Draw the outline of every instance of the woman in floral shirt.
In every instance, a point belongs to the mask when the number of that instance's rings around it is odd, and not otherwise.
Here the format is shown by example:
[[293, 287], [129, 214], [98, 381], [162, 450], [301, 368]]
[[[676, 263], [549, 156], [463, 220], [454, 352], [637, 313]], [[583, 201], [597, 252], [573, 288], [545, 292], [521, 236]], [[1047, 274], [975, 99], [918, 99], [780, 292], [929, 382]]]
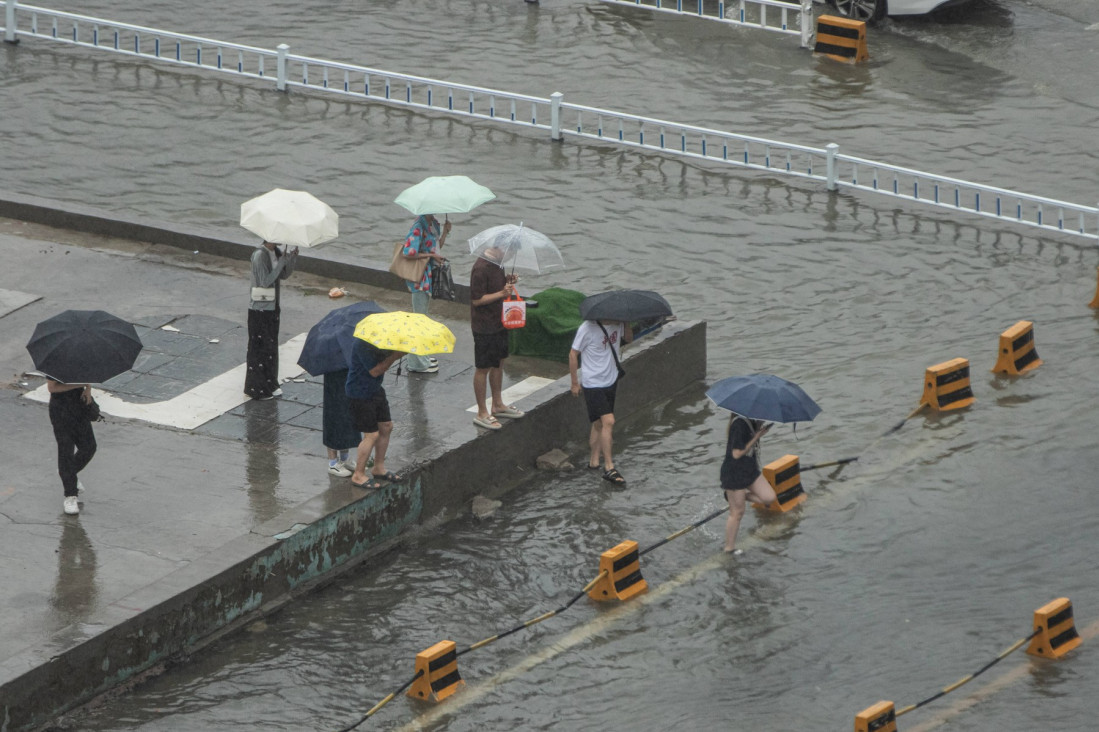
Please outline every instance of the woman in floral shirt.
[[[451, 222], [446, 221], [442, 226], [432, 214], [426, 214], [418, 217], [412, 226], [401, 255], [409, 259], [430, 259], [419, 282], [405, 281], [411, 293], [413, 312], [427, 314], [430, 300], [433, 264], [446, 260], [439, 252], [442, 247], [451, 228]], [[415, 373], [432, 373], [438, 371], [437, 359], [408, 354], [409, 371]]]

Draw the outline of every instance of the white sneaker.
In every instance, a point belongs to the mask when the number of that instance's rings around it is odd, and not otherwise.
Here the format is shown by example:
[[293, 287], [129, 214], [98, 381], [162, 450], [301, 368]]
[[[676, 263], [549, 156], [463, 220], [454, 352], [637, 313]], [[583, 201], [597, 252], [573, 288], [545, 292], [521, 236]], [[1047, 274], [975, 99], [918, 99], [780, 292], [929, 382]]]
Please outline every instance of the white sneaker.
[[78, 479], [77, 483], [77, 487], [78, 493], [82, 493], [85, 491], [85, 487], [83, 483]]
[[283, 394], [283, 390], [280, 388], [276, 388], [271, 394], [272, 397], [281, 397]]
[[64, 498], [63, 507], [64, 513], [68, 515], [75, 515], [79, 514], [79, 508], [77, 496], [68, 496]]
[[354, 459], [349, 458], [349, 459], [342, 461], [342, 465], [348, 470], [355, 472], [357, 465]]
[[439, 368], [438, 364], [430, 364], [429, 366], [423, 369], [408, 369], [409, 373], [434, 373], [438, 372]]
[[348, 469], [345, 464], [337, 462], [335, 465], [329, 465], [328, 469], [328, 473], [334, 476], [341, 477], [348, 477], [352, 475], [353, 471]]

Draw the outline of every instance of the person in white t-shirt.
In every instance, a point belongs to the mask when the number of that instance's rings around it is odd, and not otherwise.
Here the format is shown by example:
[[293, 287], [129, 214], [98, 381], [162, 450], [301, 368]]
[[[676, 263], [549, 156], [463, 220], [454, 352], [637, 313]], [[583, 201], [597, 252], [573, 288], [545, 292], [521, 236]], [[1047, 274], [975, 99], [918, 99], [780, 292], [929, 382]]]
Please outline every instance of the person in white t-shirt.
[[592, 470], [603, 468], [603, 479], [615, 485], [624, 486], [627, 481], [615, 467], [612, 455], [612, 435], [614, 423], [614, 406], [619, 375], [616, 358], [620, 361], [620, 347], [633, 339], [629, 324], [612, 321], [584, 321], [578, 329], [570, 350], [569, 361], [572, 395], [579, 396], [582, 386], [591, 427], [589, 438], [590, 453], [588, 468]]

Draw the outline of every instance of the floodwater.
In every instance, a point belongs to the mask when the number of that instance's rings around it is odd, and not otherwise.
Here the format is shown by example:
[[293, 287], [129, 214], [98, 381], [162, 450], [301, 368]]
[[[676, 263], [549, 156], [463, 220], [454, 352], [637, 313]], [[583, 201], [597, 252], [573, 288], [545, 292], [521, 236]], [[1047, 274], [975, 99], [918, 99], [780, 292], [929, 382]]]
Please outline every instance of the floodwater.
[[[460, 658], [467, 688], [436, 708], [398, 697], [363, 728], [486, 729], [850, 729], [855, 713], [882, 699], [912, 705], [976, 670], [1029, 631], [1033, 611], [1056, 597], [1071, 597], [1085, 645], [1060, 663], [1013, 654], [975, 681], [899, 720], [901, 729], [1093, 730], [1099, 596], [1096, 562], [1099, 321], [1087, 305], [1096, 289], [1096, 244], [860, 195], [831, 196], [814, 184], [591, 145], [552, 144], [539, 134], [272, 89], [28, 41], [0, 51], [4, 188], [138, 216], [233, 230], [240, 200], [276, 186], [309, 189], [340, 211], [342, 237], [318, 256], [379, 261], [409, 222], [392, 197], [426, 174], [464, 173], [498, 191], [499, 200], [455, 219], [455, 242], [497, 223], [523, 220], [559, 243], [570, 269], [528, 283], [594, 292], [614, 286], [662, 291], [682, 318], [709, 321], [709, 378], [765, 370], [799, 382], [825, 409], [814, 423], [774, 430], [764, 443], [765, 461], [793, 452], [806, 464], [859, 454], [860, 461], [840, 471], [805, 473], [805, 509], [785, 517], [748, 516], [741, 530], [742, 558], [722, 557], [718, 520], [645, 556], [649, 595], [616, 608], [580, 601], [568, 612]], [[1099, 11], [1090, 0], [987, 0], [947, 17], [889, 22], [871, 33], [871, 62], [855, 69], [815, 58], [790, 38], [587, 2], [442, 0], [372, 2], [124, 3], [90, 0], [55, 7], [151, 26], [367, 65], [601, 106], [817, 146], [837, 141], [847, 153], [1086, 204], [1099, 198], [1094, 131], [1099, 120]], [[646, 546], [723, 505], [716, 485], [726, 417], [708, 404], [699, 386], [635, 419], [616, 435], [617, 461], [631, 485], [617, 492], [580, 473], [538, 477], [509, 495], [492, 520], [462, 520], [417, 534], [399, 549], [78, 720], [89, 730], [339, 729], [410, 678], [415, 653], [446, 637], [465, 646], [560, 606], [595, 576], [598, 554], [628, 537]], [[925, 367], [956, 357], [970, 358], [976, 405], [963, 412], [916, 417], [893, 435], [881, 435], [917, 405]], [[1032, 320], [1043, 367], [1017, 380], [990, 375], [1000, 332], [1022, 319]]]

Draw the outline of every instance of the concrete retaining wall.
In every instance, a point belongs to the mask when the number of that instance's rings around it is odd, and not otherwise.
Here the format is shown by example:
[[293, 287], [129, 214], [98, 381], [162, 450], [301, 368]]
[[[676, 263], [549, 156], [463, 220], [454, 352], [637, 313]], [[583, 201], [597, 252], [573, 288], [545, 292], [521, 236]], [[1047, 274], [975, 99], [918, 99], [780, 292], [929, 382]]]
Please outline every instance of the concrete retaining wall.
[[[219, 231], [203, 231], [200, 227], [184, 226], [165, 222], [131, 219], [90, 207], [51, 200], [0, 190], [0, 216], [71, 230], [175, 247], [189, 251], [198, 251], [237, 260], [248, 260], [258, 243], [257, 237], [242, 234], [238, 237], [229, 237]], [[405, 282], [388, 271], [388, 262], [363, 263], [323, 257], [309, 250], [302, 250], [296, 267], [297, 271], [330, 278], [337, 281], [352, 281], [375, 287], [405, 291]], [[457, 302], [469, 304], [468, 280], [456, 274], [454, 278]]]

